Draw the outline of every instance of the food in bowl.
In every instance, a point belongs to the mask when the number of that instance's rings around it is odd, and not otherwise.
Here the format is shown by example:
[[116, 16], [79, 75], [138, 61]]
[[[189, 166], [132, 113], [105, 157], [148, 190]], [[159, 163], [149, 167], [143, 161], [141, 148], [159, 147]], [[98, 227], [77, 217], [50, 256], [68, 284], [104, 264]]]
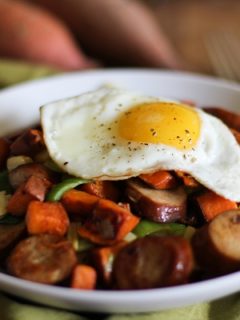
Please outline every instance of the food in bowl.
[[146, 96], [116, 88], [103, 87], [95, 91], [86, 93], [80, 96], [51, 103], [41, 107], [41, 126], [27, 130], [13, 137], [2, 138], [0, 143], [1, 169], [0, 180], [2, 207], [0, 252], [3, 260], [2, 267], [5, 272], [20, 278], [42, 283], [67, 286], [80, 289], [146, 289], [177, 285], [205, 279], [240, 270], [240, 253], [237, 248], [240, 231], [239, 191], [240, 175], [240, 151], [237, 139], [240, 128], [235, 124], [240, 115], [216, 108], [199, 109], [180, 102]]

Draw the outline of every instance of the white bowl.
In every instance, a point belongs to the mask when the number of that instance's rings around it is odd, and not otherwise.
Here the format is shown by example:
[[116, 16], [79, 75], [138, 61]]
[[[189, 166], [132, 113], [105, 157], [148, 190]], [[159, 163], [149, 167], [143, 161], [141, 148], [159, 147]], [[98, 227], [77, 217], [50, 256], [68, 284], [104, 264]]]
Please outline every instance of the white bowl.
[[[26, 83], [0, 91], [0, 137], [29, 126], [39, 121], [39, 106], [47, 102], [79, 94], [86, 91], [94, 89], [103, 84], [110, 83], [126, 88], [141, 91], [148, 94], [158, 95], [169, 98], [193, 100], [199, 105], [209, 105], [220, 106], [234, 110], [240, 110], [240, 86], [234, 83], [218, 80], [208, 77], [176, 72], [138, 69], [123, 69], [119, 70], [89, 71], [71, 73]], [[93, 312], [143, 312], [160, 310], [188, 305], [219, 298], [240, 290], [240, 271], [226, 276], [201, 282], [166, 288], [144, 290], [122, 291], [105, 291], [101, 290], [91, 291], [75, 290], [67, 288], [39, 284], [19, 279], [0, 273], [0, 289], [6, 292], [39, 303], [66, 309]]]

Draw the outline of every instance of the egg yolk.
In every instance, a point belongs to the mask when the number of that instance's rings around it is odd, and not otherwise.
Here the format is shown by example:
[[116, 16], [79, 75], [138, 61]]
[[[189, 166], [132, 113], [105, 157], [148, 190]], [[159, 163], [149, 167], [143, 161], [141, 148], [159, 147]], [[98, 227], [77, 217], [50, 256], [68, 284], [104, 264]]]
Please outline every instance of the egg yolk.
[[167, 102], [155, 102], [153, 103], [145, 103], [137, 105], [124, 113], [119, 120], [119, 128], [118, 128], [120, 136], [124, 139], [142, 143], [164, 144], [181, 150], [186, 150], [194, 147], [198, 140], [200, 132], [200, 119], [198, 113], [192, 108], [182, 104]]

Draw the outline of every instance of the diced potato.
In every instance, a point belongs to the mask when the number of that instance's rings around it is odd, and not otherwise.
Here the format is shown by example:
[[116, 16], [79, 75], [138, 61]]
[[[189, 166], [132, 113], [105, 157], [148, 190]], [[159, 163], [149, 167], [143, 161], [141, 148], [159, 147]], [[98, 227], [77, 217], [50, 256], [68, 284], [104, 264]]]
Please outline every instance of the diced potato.
[[13, 156], [7, 159], [7, 167], [8, 171], [12, 171], [13, 170], [19, 166], [29, 163], [32, 163], [33, 161], [30, 157], [22, 155], [18, 156]]

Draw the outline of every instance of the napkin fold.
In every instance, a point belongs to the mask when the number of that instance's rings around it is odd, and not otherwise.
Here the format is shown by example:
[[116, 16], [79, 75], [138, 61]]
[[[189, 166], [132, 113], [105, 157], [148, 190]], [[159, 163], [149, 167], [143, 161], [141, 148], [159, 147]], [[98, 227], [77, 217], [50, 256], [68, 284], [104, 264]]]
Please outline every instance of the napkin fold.
[[[28, 301], [22, 300], [0, 292], [0, 320], [57, 320], [226, 320], [240, 320], [240, 295], [238, 294], [232, 295], [215, 301], [196, 304], [192, 306], [150, 313], [136, 314], [116, 314], [110, 315], [86, 314], [53, 308], [46, 306], [41, 306]], [[26, 63], [27, 62], [14, 61], [6, 59], [0, 59], [0, 88], [2, 88], [29, 80], [49, 76], [58, 73], [59, 71], [45, 66]]]

